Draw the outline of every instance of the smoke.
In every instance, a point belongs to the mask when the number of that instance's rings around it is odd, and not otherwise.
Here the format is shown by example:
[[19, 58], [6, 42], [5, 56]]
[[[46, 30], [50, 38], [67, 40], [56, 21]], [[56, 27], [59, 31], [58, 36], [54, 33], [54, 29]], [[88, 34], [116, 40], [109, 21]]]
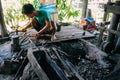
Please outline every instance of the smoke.
[[10, 58], [11, 56], [11, 46], [10, 42], [6, 42], [6, 43], [0, 45], [0, 57], [3, 58]]
[[108, 56], [105, 52], [101, 51], [98, 47], [97, 49], [97, 46], [94, 45], [89, 42], [88, 42], [84, 40], [82, 40], [84, 43], [85, 41], [85, 43], [88, 48], [88, 52], [89, 56], [90, 56], [95, 60], [103, 67], [105, 68], [109, 66], [107, 63], [108, 62], [105, 62], [104, 58]]
[[11, 52], [11, 46], [10, 42], [6, 42], [6, 43], [0, 45], [0, 52], [4, 52], [9, 53]]

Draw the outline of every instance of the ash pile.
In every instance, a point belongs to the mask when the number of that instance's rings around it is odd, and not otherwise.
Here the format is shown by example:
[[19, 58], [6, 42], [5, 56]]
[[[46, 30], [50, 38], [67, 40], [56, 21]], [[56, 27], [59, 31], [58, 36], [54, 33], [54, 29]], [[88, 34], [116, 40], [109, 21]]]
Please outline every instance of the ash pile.
[[[19, 45], [18, 44], [16, 49], [16, 45], [12, 44], [10, 45], [12, 45], [11, 50], [12, 48], [11, 54], [12, 54], [10, 58], [8, 59], [1, 59], [4, 60], [4, 66], [1, 66], [0, 71], [0, 73], [5, 74], [14, 74], [13, 80], [58, 80], [56, 79], [61, 80], [103, 80], [104, 77], [110, 73], [109, 65], [110, 66], [112, 65], [106, 60], [107, 54], [98, 49], [96, 46], [84, 40], [80, 39], [73, 39], [61, 41], [46, 43], [39, 45], [36, 46], [34, 42], [32, 40], [28, 34], [27, 36], [24, 32], [24, 34], [21, 34], [20, 33], [21, 37], [19, 37]], [[9, 67], [7, 66], [10, 65]]]
[[[76, 39], [75, 39], [68, 40], [56, 42], [43, 44], [42, 46], [40, 45], [35, 46], [37, 47], [33, 47], [33, 51], [33, 53], [35, 57], [38, 62], [39, 66], [41, 66], [41, 67], [43, 71], [47, 77], [45, 77], [51, 80], [57, 80], [55, 79], [64, 80], [101, 80], [110, 72], [109, 67], [111, 64], [105, 60], [105, 57], [107, 57], [107, 54], [98, 49], [98, 48], [90, 43], [87, 42], [83, 40]], [[31, 58], [28, 58], [29, 63], [27, 65], [23, 71], [23, 72], [20, 78], [22, 80], [28, 80], [26, 79], [33, 80], [37, 79], [39, 80], [41, 78], [37, 77], [40, 75], [34, 69], [33, 65], [30, 64], [34, 63], [29, 61], [33, 58], [29, 57]], [[32, 52], [32, 51], [27, 50], [29, 55], [29, 52]], [[90, 55], [91, 59], [87, 58], [88, 55], [89, 57]], [[35, 50], [37, 49], [34, 54], [34, 48]], [[38, 56], [40, 57], [38, 59], [37, 55]], [[54, 77], [52, 76], [57, 75]], [[34, 44], [33, 42], [32, 44]], [[52, 62], [49, 62], [50, 61]]]

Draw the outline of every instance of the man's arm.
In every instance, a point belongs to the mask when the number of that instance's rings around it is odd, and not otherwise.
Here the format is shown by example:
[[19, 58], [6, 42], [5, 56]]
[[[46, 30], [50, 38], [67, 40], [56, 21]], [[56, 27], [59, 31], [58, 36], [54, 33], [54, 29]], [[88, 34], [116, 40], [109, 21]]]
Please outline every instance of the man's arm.
[[45, 32], [50, 28], [51, 24], [49, 19], [47, 19], [45, 20], [46, 24], [38, 33], [40, 35]]
[[24, 27], [21, 31], [25, 32], [27, 29], [28, 27], [29, 29], [32, 25], [33, 20], [32, 18], [25, 28]]

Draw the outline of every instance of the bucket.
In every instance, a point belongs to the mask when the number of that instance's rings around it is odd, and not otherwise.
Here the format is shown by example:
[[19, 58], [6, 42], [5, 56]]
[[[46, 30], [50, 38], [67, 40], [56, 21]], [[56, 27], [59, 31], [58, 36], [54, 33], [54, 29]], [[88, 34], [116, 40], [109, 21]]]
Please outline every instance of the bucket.
[[19, 36], [17, 35], [15, 35], [11, 37], [12, 39], [12, 44], [19, 45]]
[[13, 50], [18, 50], [19, 48], [19, 36], [17, 35], [13, 35], [11, 38], [12, 42], [11, 46]]

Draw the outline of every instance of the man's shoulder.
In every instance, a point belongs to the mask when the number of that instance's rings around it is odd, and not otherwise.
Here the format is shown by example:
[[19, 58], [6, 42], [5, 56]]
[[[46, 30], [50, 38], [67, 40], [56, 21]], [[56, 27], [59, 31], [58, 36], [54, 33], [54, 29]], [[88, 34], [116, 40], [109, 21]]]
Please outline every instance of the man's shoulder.
[[49, 18], [51, 21], [52, 19], [52, 18], [50, 14], [50, 13], [43, 9], [40, 9], [38, 10], [39, 14], [40, 17]]

